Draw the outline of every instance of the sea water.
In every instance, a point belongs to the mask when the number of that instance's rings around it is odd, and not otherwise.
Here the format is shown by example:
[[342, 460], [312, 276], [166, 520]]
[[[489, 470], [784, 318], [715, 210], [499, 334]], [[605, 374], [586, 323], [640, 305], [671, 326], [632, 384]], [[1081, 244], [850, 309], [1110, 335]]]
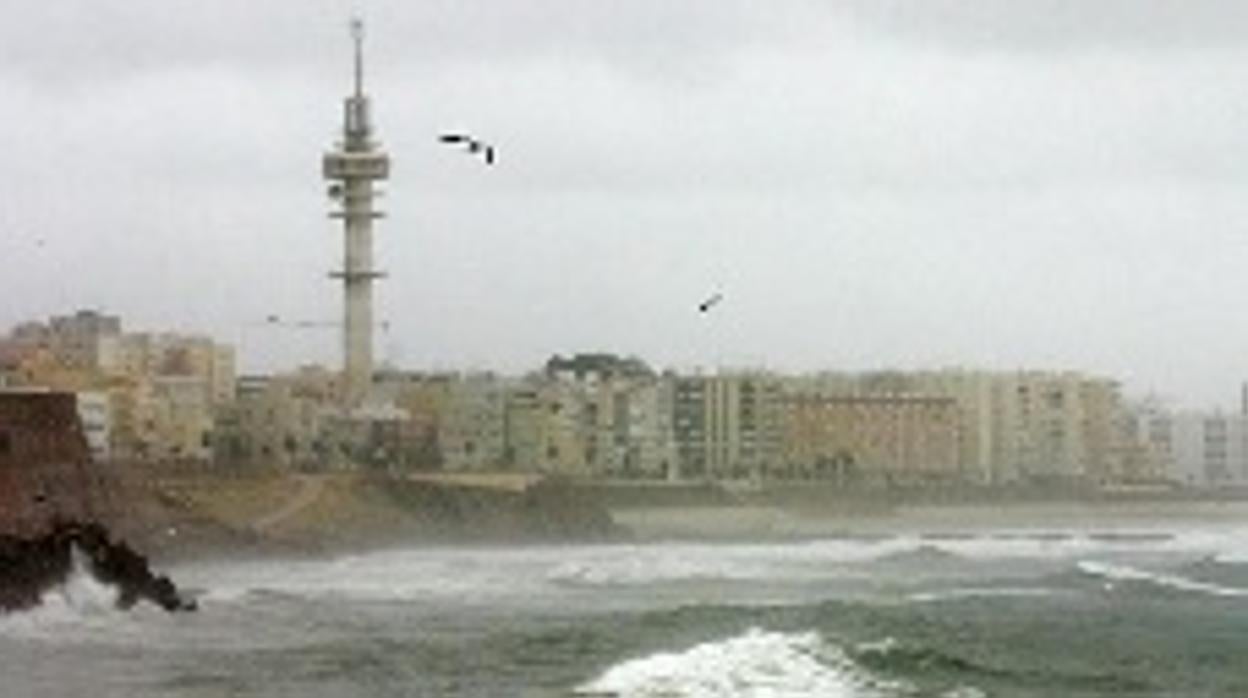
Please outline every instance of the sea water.
[[1103, 535], [1093, 530], [980, 530], [956, 536], [911, 533], [777, 543], [665, 543], [488, 548], [429, 548], [380, 552], [322, 560], [200, 563], [173, 569], [174, 578], [200, 595], [200, 612], [171, 616], [144, 605], [129, 613], [111, 609], [111, 592], [79, 573], [34, 611], [0, 618], [0, 696], [474, 696], [756, 697], [763, 698], [928, 696], [950, 698], [1005, 696], [1248, 696], [1248, 528], [1223, 526], [1151, 528], [1136, 535]]

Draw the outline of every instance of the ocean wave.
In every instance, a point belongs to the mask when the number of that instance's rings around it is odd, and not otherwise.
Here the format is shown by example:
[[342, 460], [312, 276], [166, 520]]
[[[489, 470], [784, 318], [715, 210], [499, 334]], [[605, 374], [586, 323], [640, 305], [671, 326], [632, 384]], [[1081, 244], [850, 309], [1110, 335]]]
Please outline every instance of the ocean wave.
[[858, 665], [840, 647], [824, 641], [817, 632], [783, 633], [751, 629], [742, 635], [698, 645], [682, 652], [662, 653], [623, 662], [609, 669], [598, 678], [575, 689], [574, 695], [620, 698], [726, 698], [767, 695], [776, 698], [881, 698], [906, 694], [907, 686], [874, 676]]
[[957, 686], [942, 694], [942, 698], [986, 698], [987, 694], [979, 688], [971, 686]]
[[1244, 546], [1224, 531], [1185, 534], [1129, 533], [1083, 533], [987, 531], [956, 535], [925, 533], [867, 538], [838, 537], [806, 541], [744, 544], [672, 543], [458, 550], [444, 549], [384, 551], [325, 561], [265, 562], [198, 567], [185, 573], [185, 583], [204, 590], [200, 598], [211, 604], [247, 603], [262, 593], [317, 599], [329, 598], [378, 602], [397, 601], [476, 602], [488, 600], [564, 598], [569, 589], [585, 592], [684, 586], [695, 584], [747, 586], [763, 582], [798, 587], [865, 579], [882, 572], [906, 575], [913, 570], [936, 573], [961, 572], [961, 562], [988, 563], [1003, 560], [1054, 562], [1065, 568], [1076, 560], [1143, 554], [1192, 558], [1198, 555], [1229, 564]]
[[1162, 530], [1141, 527], [1140, 529], [987, 531], [972, 533], [923, 533], [911, 538], [899, 537], [896, 541], [908, 541], [908, 548], [901, 550], [894, 549], [892, 555], [912, 552], [925, 546], [929, 551], [974, 561], [1003, 559], [1058, 560], [1073, 558], [1086, 558], [1106, 554], [1126, 554], [1149, 553], [1188, 556], [1205, 556], [1229, 564], [1248, 563], [1248, 548], [1244, 544], [1248, 530]]
[[546, 580], [552, 584], [579, 587], [631, 586], [667, 582], [701, 582], [739, 580], [744, 581], [758, 576], [756, 572], [741, 568], [733, 569], [726, 565], [704, 564], [688, 561], [661, 560], [626, 557], [611, 561], [575, 561], [558, 564], [547, 573]]
[[[939, 673], [962, 676], [974, 675], [989, 676], [1003, 676], [1004, 672], [977, 664], [967, 659], [932, 648], [900, 641], [892, 637], [887, 637], [881, 640], [859, 643], [853, 647], [852, 656], [859, 664], [871, 670], [884, 673], [917, 676], [922, 674]], [[979, 690], [973, 687], [964, 686], [963, 688]]]
[[542, 583], [538, 573], [544, 566], [513, 551], [398, 550], [322, 560], [273, 560], [210, 564], [181, 571], [186, 585], [197, 590], [197, 598], [210, 604], [227, 605], [263, 600], [339, 600], [365, 602], [451, 601], [458, 600], [476, 602], [504, 597], [527, 597], [540, 590]]
[[954, 560], [984, 561], [989, 560], [1059, 560], [1101, 553], [1158, 551], [1167, 552], [1210, 550], [1211, 541], [1206, 538], [1191, 539], [1167, 533], [1146, 532], [998, 531], [983, 532], [925, 533], [898, 536], [874, 541], [821, 541], [810, 545], [809, 550], [813, 557], [848, 563], [863, 563], [899, 561], [914, 559], [925, 561]]
[[955, 601], [968, 599], [1048, 597], [1060, 593], [1055, 589], [1040, 587], [966, 587], [913, 593], [906, 597], [909, 601], [917, 603], [928, 603], [946, 601]]
[[43, 593], [40, 604], [31, 609], [0, 616], [0, 632], [26, 635], [57, 627], [81, 625], [94, 620], [122, 617], [124, 613], [117, 608], [119, 592], [114, 586], [99, 581], [87, 569], [81, 553], [75, 549], [73, 553], [73, 569], [63, 582]]
[[1248, 589], [1221, 586], [1216, 584], [1205, 582], [1174, 574], [1149, 571], [1121, 564], [1115, 564], [1092, 560], [1082, 560], [1077, 563], [1078, 570], [1088, 575], [1105, 579], [1110, 585], [1114, 582], [1142, 582], [1174, 590], [1197, 593], [1221, 597], [1248, 597]]

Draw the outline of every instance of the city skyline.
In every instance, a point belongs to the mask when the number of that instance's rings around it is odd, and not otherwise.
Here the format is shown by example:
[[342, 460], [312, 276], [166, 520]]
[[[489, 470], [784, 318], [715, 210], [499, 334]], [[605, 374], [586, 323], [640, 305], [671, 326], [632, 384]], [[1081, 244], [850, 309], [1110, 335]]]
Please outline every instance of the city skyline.
[[[379, 357], [407, 368], [478, 367], [516, 373], [560, 352], [603, 350], [641, 356], [660, 366], [764, 365], [779, 370], [969, 367], [1085, 370], [1122, 379], [1129, 394], [1158, 392], [1186, 405], [1235, 407], [1248, 367], [1248, 331], [1235, 326], [1248, 206], [1242, 199], [1248, 136], [1234, 116], [1248, 108], [1242, 37], [1248, 15], [1234, 3], [1154, 3], [1047, 4], [1048, 14], [975, 2], [893, 16], [878, 3], [801, 4], [765, 14], [736, 3], [648, 4], [613, 11], [550, 1], [515, 9], [473, 2], [448, 7], [376, 2], [358, 6], [370, 27], [370, 90], [380, 101], [375, 119], [398, 163], [385, 204], [391, 216], [377, 237], [379, 265], [393, 273], [378, 295]], [[346, 55], [342, 34], [348, 9], [335, 3], [221, 4], [206, 12], [190, 4], [139, 2], [123, 9], [23, 7], [4, 28], [0, 99], [9, 153], [23, 165], [0, 177], [13, 202], [0, 217], [9, 262], [0, 326], [92, 306], [120, 314], [136, 325], [202, 332], [238, 346], [244, 369], [338, 363], [336, 333], [274, 329], [266, 316], [321, 323], [338, 317], [338, 293], [323, 278], [341, 251], [315, 165], [337, 122]], [[488, 171], [438, 148], [436, 133], [459, 126], [489, 136], [508, 156]], [[722, 305], [703, 317], [695, 306], [713, 292], [724, 294]], [[1130, 18], [1159, 11], [1175, 21], [1141, 26]], [[543, 18], [558, 13], [564, 32], [543, 31]], [[523, 39], [507, 30], [523, 21]]]

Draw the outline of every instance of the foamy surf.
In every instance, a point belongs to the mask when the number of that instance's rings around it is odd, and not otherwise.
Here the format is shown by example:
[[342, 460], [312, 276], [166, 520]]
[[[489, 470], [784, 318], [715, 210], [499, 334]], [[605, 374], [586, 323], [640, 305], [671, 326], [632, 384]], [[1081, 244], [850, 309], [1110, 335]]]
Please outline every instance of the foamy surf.
[[1197, 593], [1221, 597], [1248, 597], [1248, 589], [1226, 587], [1173, 574], [1153, 572], [1125, 565], [1087, 560], [1077, 562], [1078, 569], [1085, 574], [1106, 579], [1107, 583], [1120, 582], [1141, 582], [1175, 590]]
[[98, 618], [122, 615], [117, 606], [119, 592], [115, 587], [101, 582], [90, 573], [82, 553], [74, 548], [72, 571], [62, 583], [44, 592], [39, 605], [31, 609], [0, 616], [0, 630], [24, 634], [43, 628], [79, 624]]
[[751, 629], [742, 635], [723, 640], [704, 643], [681, 652], [661, 653], [624, 662], [609, 669], [600, 677], [576, 689], [574, 695], [622, 698], [877, 698], [903, 694], [903, 687], [874, 676], [856, 664], [838, 647], [826, 642], [816, 633], [782, 633]]

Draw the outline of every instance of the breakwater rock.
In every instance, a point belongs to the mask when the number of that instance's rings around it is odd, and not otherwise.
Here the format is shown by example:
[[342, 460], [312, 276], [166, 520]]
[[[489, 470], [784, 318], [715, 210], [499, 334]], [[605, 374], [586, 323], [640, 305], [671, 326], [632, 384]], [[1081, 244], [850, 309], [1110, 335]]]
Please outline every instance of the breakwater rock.
[[118, 608], [127, 609], [142, 601], [148, 601], [170, 612], [191, 611], [197, 606], [193, 600], [183, 596], [168, 577], [154, 573], [145, 558], [122, 541], [113, 541], [103, 526], [89, 522], [58, 522], [45, 534], [34, 537], [0, 535], [0, 612], [23, 610], [39, 605], [45, 593], [64, 583], [78, 570], [91, 574], [95, 579], [116, 589]]

